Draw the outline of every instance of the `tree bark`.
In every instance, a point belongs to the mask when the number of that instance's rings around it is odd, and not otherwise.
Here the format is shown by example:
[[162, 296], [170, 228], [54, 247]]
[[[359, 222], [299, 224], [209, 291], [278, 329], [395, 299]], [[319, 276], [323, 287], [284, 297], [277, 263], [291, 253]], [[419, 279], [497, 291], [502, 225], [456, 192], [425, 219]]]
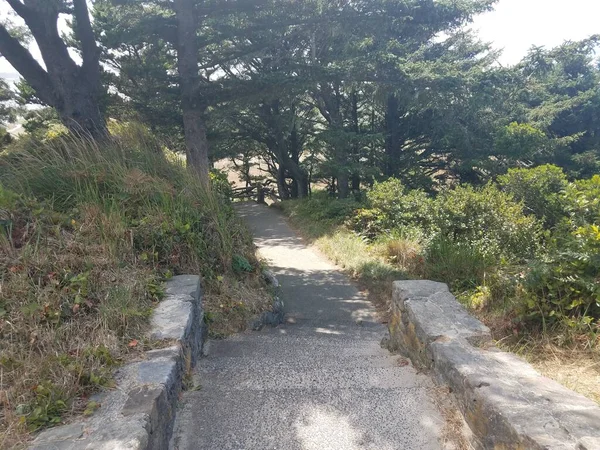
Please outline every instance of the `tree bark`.
[[201, 81], [198, 72], [198, 54], [197, 31], [198, 27], [196, 7], [193, 0], [174, 0], [173, 4], [177, 19], [178, 29], [177, 56], [182, 109], [186, 147], [186, 156], [188, 168], [196, 172], [200, 180], [204, 184], [209, 185], [209, 169], [208, 144], [204, 114], [206, 107], [201, 98], [199, 91]]
[[340, 170], [337, 178], [338, 180], [338, 198], [343, 199], [348, 198], [349, 194], [349, 176], [346, 170]]
[[19, 0], [7, 0], [10, 6], [24, 21], [40, 50], [46, 69], [39, 64], [16, 38], [12, 37], [4, 26], [0, 25], [0, 54], [5, 57], [29, 84], [40, 101], [55, 108], [65, 126], [75, 133], [97, 138], [107, 135], [106, 123], [99, 106], [99, 100], [102, 94], [100, 78], [99, 52], [91, 24], [86, 0], [73, 0], [72, 14], [75, 20], [75, 35], [81, 44], [82, 58], [82, 65], [78, 66], [69, 55], [67, 46], [61, 37], [57, 25], [60, 9], [60, 2], [43, 2], [27, 0], [23, 3]]
[[279, 195], [282, 200], [287, 200], [291, 197], [286, 183], [285, 169], [280, 162], [277, 171], [277, 182]]
[[385, 152], [386, 156], [385, 173], [386, 176], [391, 177], [397, 175], [400, 169], [400, 163], [401, 139], [399, 127], [400, 123], [399, 106], [397, 97], [393, 94], [389, 94], [387, 99], [386, 106], [385, 122], [386, 126], [386, 143]]

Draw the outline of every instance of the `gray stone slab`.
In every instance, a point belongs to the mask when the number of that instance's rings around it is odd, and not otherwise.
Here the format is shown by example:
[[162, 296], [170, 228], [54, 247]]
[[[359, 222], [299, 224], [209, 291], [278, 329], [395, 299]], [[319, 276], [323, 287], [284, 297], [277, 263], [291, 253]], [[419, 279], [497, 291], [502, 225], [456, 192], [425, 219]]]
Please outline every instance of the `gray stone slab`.
[[489, 328], [472, 316], [467, 311], [448, 290], [447, 286], [441, 283], [424, 281], [395, 281], [393, 287], [393, 300], [401, 312], [408, 314], [408, 322], [415, 326], [418, 339], [425, 344], [433, 342], [443, 336], [451, 338], [463, 338], [473, 344], [480, 345], [491, 341], [491, 334]]
[[182, 340], [186, 335], [192, 325], [191, 321], [192, 317], [191, 313], [193, 306], [188, 302], [179, 298], [170, 298], [168, 297], [157, 306], [152, 318], [152, 330], [150, 337], [156, 340]]
[[33, 450], [76, 450], [78, 444], [76, 441], [83, 437], [84, 431], [84, 426], [80, 423], [76, 423], [54, 428], [47, 431], [37, 437], [30, 448]]
[[580, 449], [582, 444], [600, 440], [600, 409], [596, 403], [539, 374], [529, 364], [512, 354], [475, 348], [457, 340], [452, 340], [445, 342], [436, 342], [431, 345], [435, 360], [434, 371], [438, 378], [450, 386], [458, 398], [467, 422], [480, 438], [484, 448], [513, 448], [550, 449]]

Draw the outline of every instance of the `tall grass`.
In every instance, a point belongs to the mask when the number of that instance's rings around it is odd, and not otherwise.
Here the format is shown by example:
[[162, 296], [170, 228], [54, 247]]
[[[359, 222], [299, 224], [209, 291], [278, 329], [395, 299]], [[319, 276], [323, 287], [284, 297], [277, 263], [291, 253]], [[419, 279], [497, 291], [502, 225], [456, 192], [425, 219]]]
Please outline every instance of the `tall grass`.
[[[152, 309], [162, 296], [162, 280], [178, 273], [196, 273], [202, 275], [205, 292], [205, 307], [218, 333], [229, 332], [243, 327], [250, 315], [263, 309], [270, 303], [261, 281], [252, 243], [246, 229], [236, 217], [231, 206], [218, 191], [207, 188], [186, 170], [180, 159], [168, 152], [142, 126], [118, 126], [110, 139], [102, 142], [66, 137], [40, 142], [25, 137], [0, 156], [0, 336], [3, 346], [0, 358], [0, 448], [23, 446], [29, 432], [58, 423], [69, 415], [94, 410], [86, 399], [91, 393], [111, 386], [114, 367], [154, 344], [144, 338]], [[247, 260], [252, 271], [235, 272], [231, 261]]]

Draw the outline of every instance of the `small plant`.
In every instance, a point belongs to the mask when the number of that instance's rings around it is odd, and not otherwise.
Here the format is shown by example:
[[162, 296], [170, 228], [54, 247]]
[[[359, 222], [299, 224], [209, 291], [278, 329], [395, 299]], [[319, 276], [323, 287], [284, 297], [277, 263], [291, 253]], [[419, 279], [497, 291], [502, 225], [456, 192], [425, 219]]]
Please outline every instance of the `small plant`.
[[239, 273], [246, 272], [248, 273], [253, 271], [254, 269], [246, 257], [242, 256], [244, 255], [234, 254], [232, 261], [232, 267], [235, 272]]
[[34, 394], [34, 398], [30, 403], [17, 406], [17, 413], [21, 418], [22, 422], [26, 423], [30, 431], [35, 431], [44, 427], [57, 425], [61, 422], [62, 418], [68, 407], [64, 393], [49, 381], [45, 381], [37, 385], [33, 390]]

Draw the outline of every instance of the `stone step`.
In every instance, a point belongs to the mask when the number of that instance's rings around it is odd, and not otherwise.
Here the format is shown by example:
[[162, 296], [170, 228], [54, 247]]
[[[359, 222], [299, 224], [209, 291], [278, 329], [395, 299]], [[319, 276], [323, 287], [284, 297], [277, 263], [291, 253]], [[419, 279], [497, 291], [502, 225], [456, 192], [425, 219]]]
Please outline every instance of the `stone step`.
[[398, 367], [366, 367], [352, 368], [345, 366], [332, 367], [298, 368], [279, 366], [265, 366], [263, 370], [245, 370], [239, 367], [233, 368], [210, 369], [205, 367], [200, 367], [197, 373], [200, 386], [207, 389], [220, 388], [238, 390], [271, 390], [304, 389], [330, 390], [338, 388], [361, 390], [376, 388], [383, 389], [413, 388], [422, 386], [425, 381], [414, 376], [414, 372], [403, 371]]
[[430, 402], [430, 392], [424, 388], [368, 389], [347, 389], [333, 388], [328, 390], [309, 388], [287, 390], [221, 389], [208, 388], [188, 394], [178, 420], [178, 429], [186, 432], [176, 432], [173, 449], [262, 450], [388, 450], [410, 449], [427, 450], [439, 449], [439, 444], [435, 430], [442, 426], [441, 419], [437, 414], [430, 414], [421, 406]]
[[399, 368], [411, 366], [410, 360], [397, 354], [392, 356], [383, 354], [377, 355], [364, 353], [357, 355], [348, 350], [340, 353], [332, 353], [325, 357], [318, 357], [306, 351], [302, 352], [298, 351], [290, 352], [280, 348], [275, 354], [257, 356], [252, 354], [241, 356], [221, 356], [214, 355], [202, 359], [198, 368], [204, 371], [215, 371], [226, 369], [241, 371], [247, 371], [262, 372], [266, 369], [278, 369], [311, 370], [315, 368], [339, 368], [342, 363], [344, 367], [359, 368], [379, 368], [394, 367]]

